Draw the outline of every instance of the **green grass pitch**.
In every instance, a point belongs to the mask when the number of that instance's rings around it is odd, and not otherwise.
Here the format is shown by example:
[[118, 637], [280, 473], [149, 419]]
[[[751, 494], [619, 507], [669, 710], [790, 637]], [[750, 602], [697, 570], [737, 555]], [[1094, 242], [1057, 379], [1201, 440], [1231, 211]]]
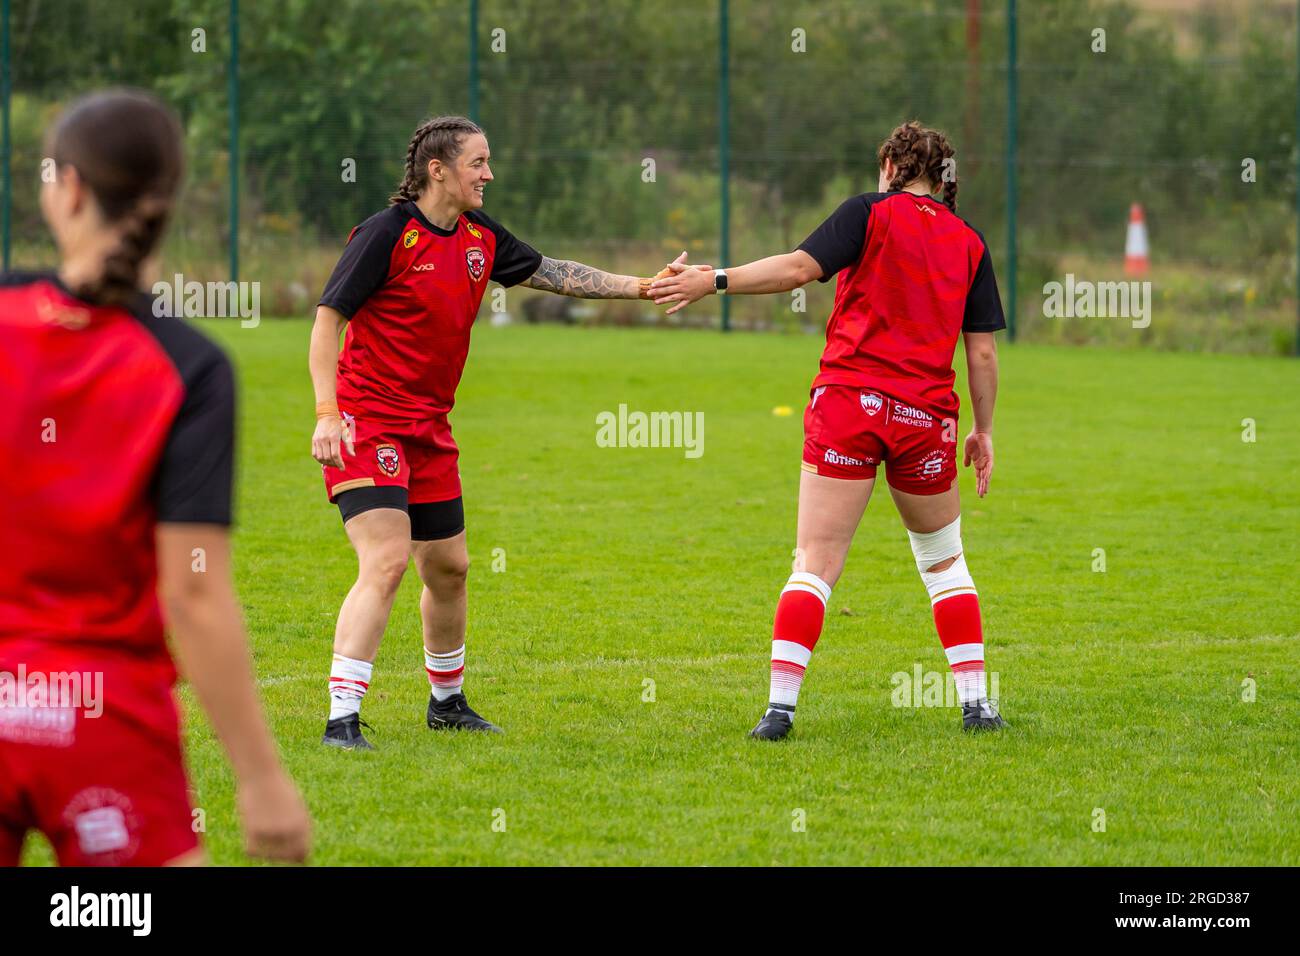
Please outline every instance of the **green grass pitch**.
[[[349, 754], [321, 748], [333, 624], [355, 562], [308, 451], [313, 401], [305, 366], [307, 323], [268, 320], [253, 330], [222, 322], [206, 326], [236, 358], [243, 388], [236, 571], [268, 712], [286, 760], [314, 811], [317, 864], [797, 864], [1295, 864], [1300, 861], [1300, 666], [1300, 544], [1300, 364], [1280, 359], [1003, 346], [993, 489], [981, 502], [963, 468], [964, 544], [983, 603], [988, 658], [1011, 729], [999, 736], [963, 736], [954, 708], [892, 706], [892, 674], [947, 670], [905, 534], [883, 486], [867, 511], [805, 682], [794, 735], [779, 746], [746, 739], [766, 700], [771, 613], [791, 565], [803, 408], [822, 342], [814, 336], [480, 326], [452, 420], [460, 447], [472, 563], [466, 692], [476, 708], [507, 730], [498, 738], [427, 731], [415, 573], [407, 573], [362, 713], [375, 727], [376, 754]], [[191, 772], [214, 863], [243, 863], [229, 768], [190, 694], [184, 690]], [[704, 452], [597, 447], [596, 416], [623, 403], [632, 409], [704, 412]], [[1255, 420], [1255, 442], [1243, 441], [1243, 419]], [[35, 839], [28, 859], [49, 859]]]

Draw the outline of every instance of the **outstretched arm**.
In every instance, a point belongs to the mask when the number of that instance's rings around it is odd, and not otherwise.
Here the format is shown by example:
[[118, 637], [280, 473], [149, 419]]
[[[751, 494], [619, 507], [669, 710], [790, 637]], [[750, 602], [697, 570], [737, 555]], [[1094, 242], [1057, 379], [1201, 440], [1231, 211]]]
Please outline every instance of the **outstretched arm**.
[[[532, 276], [522, 282], [523, 286], [573, 297], [591, 299], [628, 299], [649, 298], [647, 290], [651, 280], [630, 276], [609, 273], [572, 260], [558, 260], [543, 256], [542, 261]], [[681, 262], [685, 256], [684, 252], [676, 261]]]
[[[855, 196], [843, 202], [795, 251], [726, 269], [727, 283], [726, 294], [762, 294], [787, 292], [813, 281], [827, 279], [861, 258], [870, 205], [865, 196]], [[676, 275], [651, 283], [651, 294], [657, 304], [672, 303], [666, 314], [670, 314], [715, 291], [715, 274], [709, 267], [680, 267], [675, 265], [671, 268]]]
[[[790, 291], [822, 276], [822, 268], [812, 256], [800, 249], [787, 254], [773, 256], [725, 270], [727, 277], [727, 294], [765, 294]], [[714, 270], [708, 267], [690, 267], [675, 263], [669, 266], [675, 274], [651, 283], [650, 292], [656, 304], [675, 303], [665, 314], [670, 314], [707, 295], [716, 294]]]
[[570, 260], [557, 260], [544, 256], [542, 261], [535, 273], [521, 283], [523, 286], [573, 297], [593, 299], [634, 299], [639, 297], [639, 280], [632, 276], [613, 274]]

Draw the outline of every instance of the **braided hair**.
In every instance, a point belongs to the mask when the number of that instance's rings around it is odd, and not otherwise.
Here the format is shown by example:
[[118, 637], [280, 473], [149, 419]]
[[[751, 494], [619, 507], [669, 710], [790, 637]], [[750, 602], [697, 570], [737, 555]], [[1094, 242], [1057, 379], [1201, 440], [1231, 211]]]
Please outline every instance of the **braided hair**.
[[406, 201], [416, 201], [428, 185], [428, 163], [435, 158], [448, 164], [460, 154], [465, 136], [484, 133], [479, 126], [465, 117], [448, 115], [429, 118], [418, 126], [411, 138], [408, 146], [403, 179], [389, 201], [391, 206]]
[[120, 89], [92, 94], [75, 102], [58, 119], [49, 133], [47, 152], [59, 167], [73, 167], [91, 192], [105, 221], [118, 233], [118, 243], [106, 256], [99, 276], [73, 291], [83, 299], [102, 304], [125, 304], [137, 293], [142, 265], [158, 243], [166, 227], [183, 172], [181, 124], [174, 113], [159, 100], [144, 91]]
[[894, 163], [897, 171], [889, 184], [889, 192], [899, 190], [919, 179], [925, 179], [933, 187], [942, 182], [944, 203], [951, 211], [956, 212], [958, 187], [955, 162], [955, 152], [944, 133], [938, 130], [924, 127], [916, 120], [899, 125], [880, 146], [877, 155], [879, 167], [883, 168], [887, 159]]
[[120, 304], [129, 301], [138, 289], [142, 264], [158, 243], [163, 233], [172, 209], [172, 195], [148, 194], [139, 198], [131, 209], [119, 219], [119, 244], [105, 258], [102, 274], [98, 281], [82, 291], [83, 298]]

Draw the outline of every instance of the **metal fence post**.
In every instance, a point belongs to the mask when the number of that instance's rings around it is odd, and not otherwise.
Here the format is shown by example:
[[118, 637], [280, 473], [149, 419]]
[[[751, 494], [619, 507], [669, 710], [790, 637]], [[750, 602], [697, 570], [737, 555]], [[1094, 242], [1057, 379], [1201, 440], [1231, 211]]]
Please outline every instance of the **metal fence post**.
[[478, 34], [479, 4], [478, 0], [469, 0], [468, 55], [468, 118], [475, 123], [479, 123], [479, 74], [478, 51]]
[[1007, 0], [1007, 78], [1006, 205], [1008, 300], [1008, 336], [1011, 341], [1015, 341], [1017, 326], [1017, 288], [1018, 284], [1017, 243], [1018, 197], [1017, 193], [1018, 123], [1018, 61], [1017, 38], [1017, 9], [1016, 0]]
[[229, 147], [230, 211], [229, 261], [230, 280], [237, 282], [239, 278], [239, 4], [238, 0], [230, 0], [229, 13], [230, 56], [228, 70]]
[[[730, 234], [729, 107], [729, 0], [719, 0], [719, 130], [721, 219], [720, 226], [720, 266], [724, 268], [730, 265]], [[730, 330], [730, 297], [721, 295], [721, 320], [723, 332]]]

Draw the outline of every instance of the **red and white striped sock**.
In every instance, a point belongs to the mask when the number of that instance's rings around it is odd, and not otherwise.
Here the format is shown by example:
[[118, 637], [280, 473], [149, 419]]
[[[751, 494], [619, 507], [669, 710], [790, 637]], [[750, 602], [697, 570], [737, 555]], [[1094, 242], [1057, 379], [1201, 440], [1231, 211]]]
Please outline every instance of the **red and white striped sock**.
[[963, 705], [985, 700], [987, 695], [981, 615], [978, 596], [963, 557], [959, 557], [951, 567], [942, 572], [923, 574], [931, 599], [936, 628], [955, 678], [959, 699]]
[[333, 657], [329, 685], [330, 707], [329, 719], [332, 720], [358, 713], [364, 696], [368, 689], [373, 669], [373, 663], [346, 657], [335, 653]]
[[796, 571], [789, 579], [780, 596], [775, 617], [772, 647], [769, 702], [768, 712], [779, 709], [793, 717], [804, 674], [822, 629], [826, 606], [831, 593], [831, 586], [814, 574]]
[[454, 651], [443, 653], [435, 653], [424, 649], [425, 668], [430, 682], [432, 695], [437, 701], [443, 701], [461, 692], [463, 684], [465, 653], [465, 645], [463, 644]]

